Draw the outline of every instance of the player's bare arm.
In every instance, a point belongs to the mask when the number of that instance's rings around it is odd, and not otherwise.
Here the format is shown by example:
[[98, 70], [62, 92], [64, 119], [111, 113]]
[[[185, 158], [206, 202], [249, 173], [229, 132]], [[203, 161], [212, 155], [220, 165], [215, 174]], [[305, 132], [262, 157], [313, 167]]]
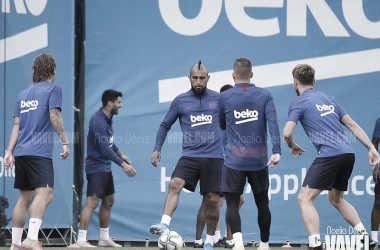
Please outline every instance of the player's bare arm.
[[280, 159], [281, 159], [281, 155], [279, 154], [273, 154], [270, 158], [267, 164], [267, 166], [268, 166], [272, 168], [279, 163]]
[[154, 151], [151, 156], [151, 164], [156, 167], [157, 167], [160, 162], [161, 158], [161, 152], [157, 151]]
[[124, 172], [130, 177], [133, 177], [137, 175], [135, 174], [137, 174], [135, 169], [130, 165], [128, 164], [124, 161], [121, 166], [122, 167]]
[[50, 110], [50, 119], [53, 127], [56, 132], [61, 140], [63, 144], [63, 151], [64, 152], [60, 153], [61, 157], [61, 159], [67, 159], [69, 156], [70, 152], [69, 147], [69, 143], [64, 127], [63, 121], [60, 110], [59, 108], [54, 108]]
[[369, 163], [373, 168], [377, 167], [377, 164], [378, 166], [380, 160], [379, 155], [377, 151], [365, 132], [364, 131], [348, 114], [345, 114], [341, 119], [341, 123], [348, 128], [359, 141], [368, 149]]
[[13, 167], [13, 154], [15, 146], [16, 146], [19, 134], [20, 117], [15, 117], [14, 120], [14, 125], [11, 134], [7, 150], [5, 155], [4, 160], [5, 169], [8, 170], [8, 169]]
[[283, 131], [283, 133], [284, 139], [288, 146], [291, 152], [291, 154], [295, 157], [299, 157], [297, 156], [302, 155], [303, 152], [307, 152], [305, 150], [293, 141], [293, 133], [296, 126], [296, 123], [292, 121], [287, 121], [287, 122]]

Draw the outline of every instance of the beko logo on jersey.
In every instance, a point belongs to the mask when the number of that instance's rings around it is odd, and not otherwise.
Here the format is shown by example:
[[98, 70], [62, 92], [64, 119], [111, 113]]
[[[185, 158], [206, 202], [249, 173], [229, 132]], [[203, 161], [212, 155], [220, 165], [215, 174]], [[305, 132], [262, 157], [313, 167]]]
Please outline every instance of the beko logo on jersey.
[[235, 124], [239, 124], [248, 122], [258, 120], [258, 112], [257, 110], [253, 110], [245, 109], [247, 110], [243, 111], [240, 112], [236, 110], [234, 110], [234, 116], [236, 119], [240, 119], [241, 118], [245, 120], [236, 121]]
[[193, 124], [190, 126], [193, 127], [201, 125], [210, 124], [212, 123], [212, 115], [206, 115], [202, 114], [197, 116], [190, 115], [190, 119]]
[[[317, 109], [321, 112], [323, 112], [325, 113], [320, 114], [321, 117], [322, 115], [322, 117], [329, 114], [336, 113], [334, 112], [335, 108], [333, 105], [325, 105], [327, 104], [320, 105], [316, 104]], [[326, 112], [324, 112], [325, 110]]]
[[21, 108], [25, 108], [25, 107], [29, 109], [25, 109], [20, 112], [22, 113], [29, 112], [31, 110], [36, 110], [38, 106], [39, 102], [36, 100], [27, 101], [21, 100]]

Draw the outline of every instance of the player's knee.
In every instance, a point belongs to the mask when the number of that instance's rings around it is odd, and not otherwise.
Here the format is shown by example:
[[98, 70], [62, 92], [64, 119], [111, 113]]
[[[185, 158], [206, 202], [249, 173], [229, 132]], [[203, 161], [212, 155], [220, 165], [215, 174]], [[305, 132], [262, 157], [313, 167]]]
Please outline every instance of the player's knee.
[[48, 205], [52, 202], [53, 198], [53, 194], [52, 193], [48, 193], [43, 197], [43, 201], [44, 200], [46, 205]]
[[206, 197], [207, 197], [208, 208], [209, 207], [217, 207], [219, 204], [219, 195], [214, 193], [208, 193]]
[[297, 198], [298, 205], [300, 206], [300, 207], [306, 203], [306, 199], [305, 199], [304, 195], [303, 195], [300, 193]]
[[328, 198], [330, 202], [334, 207], [338, 207], [344, 199], [343, 197], [331, 194], [331, 192], [329, 192]]
[[374, 208], [380, 210], [380, 195], [377, 195], [376, 193], [374, 204]]
[[96, 209], [99, 203], [100, 199], [96, 197], [92, 197], [90, 198], [88, 197], [86, 202], [86, 206], [94, 210], [95, 209]]
[[183, 187], [184, 185], [182, 180], [178, 178], [174, 178], [170, 180], [169, 185], [169, 192], [174, 192], [179, 193]]

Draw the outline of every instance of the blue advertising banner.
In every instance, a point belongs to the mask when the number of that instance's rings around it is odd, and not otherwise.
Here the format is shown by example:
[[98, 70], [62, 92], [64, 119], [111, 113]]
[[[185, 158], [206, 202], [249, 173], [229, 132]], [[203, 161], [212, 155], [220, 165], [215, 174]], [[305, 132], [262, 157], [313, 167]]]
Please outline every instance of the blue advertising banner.
[[[267, 88], [273, 94], [281, 133], [286, 121], [289, 103], [296, 98], [291, 71], [298, 63], [308, 63], [316, 69], [316, 89], [334, 97], [371, 138], [376, 119], [380, 116], [379, 96], [380, 58], [380, 2], [371, 0], [323, 0], [319, 1], [307, 0], [203, 0], [111, 1], [93, 0], [86, 2], [86, 75], [85, 130], [91, 117], [101, 106], [101, 95], [105, 89], [114, 89], [123, 92], [123, 107], [114, 120], [114, 142], [132, 161], [132, 165], [137, 171], [137, 177], [128, 178], [119, 167], [113, 165], [115, 188], [115, 202], [111, 213], [110, 233], [118, 240], [139, 241], [149, 239], [154, 241], [158, 239], [149, 233], [149, 226], [160, 221], [171, 174], [181, 154], [182, 135], [178, 122], [171, 128], [162, 150], [162, 161], [157, 169], [149, 163], [157, 131], [172, 101], [177, 95], [191, 89], [187, 76], [191, 67], [200, 60], [208, 67], [211, 77], [207, 87], [217, 91], [225, 84], [233, 84], [232, 65], [237, 57], [247, 57], [253, 62], [253, 81], [257, 86]], [[297, 243], [306, 243], [308, 239], [296, 199], [307, 169], [318, 154], [301, 128], [297, 126], [294, 136], [296, 142], [307, 151], [297, 159], [293, 158], [283, 142], [281, 162], [269, 172], [271, 183], [269, 192], [272, 221], [270, 243], [282, 243], [288, 240]], [[346, 129], [347, 134], [356, 154], [356, 162], [345, 199], [355, 206], [365, 226], [369, 231], [374, 185], [365, 147]], [[183, 191], [170, 226], [189, 242], [194, 241], [197, 212], [202, 199], [197, 190], [193, 193]], [[352, 229], [328, 201], [327, 195], [325, 191], [315, 202], [321, 220], [320, 226], [322, 238], [340, 226], [348, 231]], [[256, 209], [252, 193], [248, 186], [245, 193], [246, 201], [241, 210], [243, 237], [245, 242], [260, 240]], [[89, 226], [88, 239], [96, 240], [99, 236], [99, 224], [96, 211]], [[220, 216], [224, 219], [225, 205]], [[222, 221], [222, 235], [226, 227]]]
[[[13, 188], [14, 178], [14, 169], [5, 172], [3, 161], [4, 153], [8, 146], [9, 137], [13, 127], [13, 114], [18, 94], [32, 83], [32, 65], [36, 57], [42, 53], [52, 54], [56, 58], [57, 64], [57, 75], [54, 83], [62, 87], [63, 95], [62, 117], [70, 140], [74, 142], [74, 111], [72, 107], [74, 98], [74, 13], [74, 1], [58, 1], [2, 0], [0, 8], [0, 86], [1, 93], [0, 116], [2, 118], [0, 124], [0, 133], [2, 140], [0, 147], [0, 163], [0, 194], [9, 199], [9, 208], [5, 209], [6, 218], [11, 218], [14, 207], [18, 199], [19, 191]], [[54, 199], [47, 209], [41, 228], [70, 228], [72, 221], [73, 192], [72, 188], [73, 174], [73, 156], [65, 161], [61, 160], [59, 154], [62, 150], [62, 144], [59, 138], [55, 135], [56, 144], [54, 148], [53, 160], [55, 175], [55, 182], [53, 194]], [[11, 228], [12, 222], [7, 226]], [[24, 226], [28, 229], [28, 223]]]

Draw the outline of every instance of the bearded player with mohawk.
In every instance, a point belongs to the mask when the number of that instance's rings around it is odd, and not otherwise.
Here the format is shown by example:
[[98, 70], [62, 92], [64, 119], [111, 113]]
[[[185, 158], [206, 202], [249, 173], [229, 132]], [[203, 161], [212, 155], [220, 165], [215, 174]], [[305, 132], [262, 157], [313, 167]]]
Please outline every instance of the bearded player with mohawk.
[[155, 224], [150, 227], [151, 234], [161, 234], [169, 229], [172, 216], [178, 204], [180, 191], [184, 188], [194, 192], [198, 181], [200, 181], [200, 193], [202, 194], [207, 205], [207, 216], [206, 220], [207, 228], [206, 240], [204, 245], [204, 249], [209, 250], [213, 249], [213, 238], [219, 217], [219, 208], [218, 203], [221, 184], [221, 176], [223, 164], [223, 144], [222, 133], [219, 127], [217, 106], [219, 95], [220, 94], [207, 88], [207, 83], [210, 77], [206, 66], [200, 62], [194, 65], [190, 70], [189, 79], [191, 83], [191, 90], [177, 96], [172, 102], [168, 112], [160, 126], [157, 134], [155, 146], [151, 158], [151, 162], [153, 166], [157, 167], [161, 159], [161, 149], [166, 138], [167, 134], [171, 127], [179, 117], [181, 129], [183, 133], [182, 154], [172, 174], [162, 216], [160, 223]]

